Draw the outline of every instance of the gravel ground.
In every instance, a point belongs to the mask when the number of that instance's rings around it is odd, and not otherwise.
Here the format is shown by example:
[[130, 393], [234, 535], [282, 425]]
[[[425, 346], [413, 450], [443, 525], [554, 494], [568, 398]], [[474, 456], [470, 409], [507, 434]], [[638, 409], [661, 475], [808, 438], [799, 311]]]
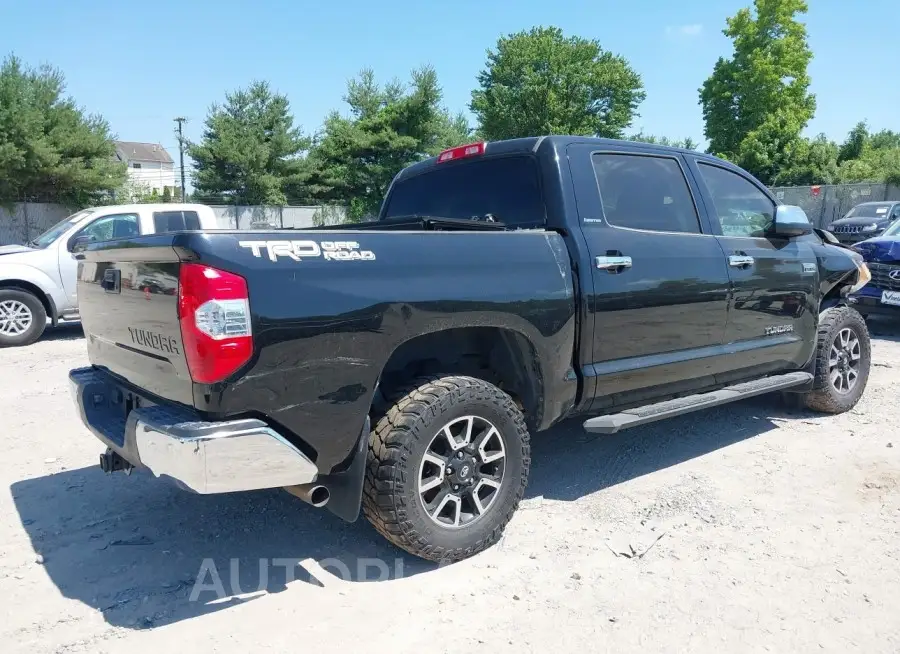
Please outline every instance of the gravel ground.
[[87, 362], [80, 330], [63, 327], [28, 349], [0, 350], [0, 482], [7, 492], [0, 492], [0, 638], [6, 652], [312, 651], [323, 652], [517, 652], [576, 651], [733, 652], [900, 652], [900, 416], [897, 389], [900, 376], [900, 325], [875, 323], [874, 363], [867, 393], [853, 413], [828, 418], [785, 407], [776, 397], [760, 398], [607, 437], [586, 435], [574, 422], [535, 437], [532, 479], [525, 501], [498, 547], [454, 566], [436, 567], [406, 556], [382, 541], [363, 519], [350, 526], [279, 491], [203, 497], [189, 494], [144, 474], [104, 476], [96, 464], [101, 446], [79, 423], [67, 391], [66, 371]]

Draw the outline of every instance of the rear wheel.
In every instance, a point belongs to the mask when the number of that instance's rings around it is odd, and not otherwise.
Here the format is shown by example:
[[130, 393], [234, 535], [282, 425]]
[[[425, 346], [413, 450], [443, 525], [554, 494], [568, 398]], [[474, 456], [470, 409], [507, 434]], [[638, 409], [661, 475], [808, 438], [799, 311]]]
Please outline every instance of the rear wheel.
[[871, 346], [869, 333], [864, 319], [856, 310], [849, 307], [834, 307], [820, 314], [817, 344], [814, 390], [803, 396], [807, 407], [814, 410], [834, 414], [849, 411], [857, 404], [865, 389], [871, 365]]
[[488, 548], [498, 540], [521, 500], [527, 481], [530, 463], [530, 440], [522, 413], [510, 397], [492, 384], [475, 378], [459, 376], [425, 378], [405, 390], [376, 425], [371, 437], [362, 510], [379, 532], [396, 545], [415, 555], [437, 562], [457, 561]]
[[45, 330], [47, 317], [46, 311], [40, 300], [31, 293], [17, 289], [0, 289], [0, 347], [11, 347], [28, 345], [38, 340]]

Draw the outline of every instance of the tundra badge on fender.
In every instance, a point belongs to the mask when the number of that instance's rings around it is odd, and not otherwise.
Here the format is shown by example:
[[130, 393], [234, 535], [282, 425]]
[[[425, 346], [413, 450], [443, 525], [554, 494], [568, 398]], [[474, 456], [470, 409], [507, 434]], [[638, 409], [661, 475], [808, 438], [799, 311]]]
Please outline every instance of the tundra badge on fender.
[[765, 328], [765, 333], [767, 336], [792, 332], [795, 330], [792, 324], [784, 325], [770, 326]]

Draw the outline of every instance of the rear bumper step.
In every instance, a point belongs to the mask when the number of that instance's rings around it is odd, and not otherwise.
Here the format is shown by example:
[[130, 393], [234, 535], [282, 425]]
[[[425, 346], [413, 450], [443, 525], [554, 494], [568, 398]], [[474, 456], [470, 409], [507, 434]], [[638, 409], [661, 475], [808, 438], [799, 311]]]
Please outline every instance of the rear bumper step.
[[315, 481], [318, 475], [317, 467], [308, 457], [261, 420], [251, 419], [217, 422], [204, 421], [200, 415], [190, 409], [158, 405], [126, 409], [122, 399], [123, 392], [109, 375], [93, 368], [71, 370], [69, 377], [72, 394], [82, 420], [97, 438], [133, 466], [149, 468], [156, 476], [165, 476], [198, 493], [209, 494], [299, 485]]
[[632, 427], [650, 423], [661, 420], [767, 393], [803, 385], [813, 381], [813, 375], [806, 372], [793, 372], [760, 379], [731, 386], [716, 391], [688, 396], [635, 408], [618, 413], [592, 418], [584, 422], [584, 428], [587, 432], [610, 434]]

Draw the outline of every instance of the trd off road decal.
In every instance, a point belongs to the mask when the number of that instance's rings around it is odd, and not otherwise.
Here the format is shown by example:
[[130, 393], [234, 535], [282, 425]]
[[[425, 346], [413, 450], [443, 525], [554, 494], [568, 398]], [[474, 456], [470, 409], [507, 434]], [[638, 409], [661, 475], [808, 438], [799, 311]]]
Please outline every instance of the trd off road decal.
[[304, 259], [321, 258], [332, 261], [368, 261], [376, 259], [375, 252], [368, 250], [361, 250], [358, 242], [350, 241], [339, 241], [285, 240], [281, 241], [242, 241], [238, 243], [240, 247], [250, 249], [255, 257], [261, 258], [264, 251], [272, 262], [278, 261], [279, 257], [286, 257], [298, 262]]

